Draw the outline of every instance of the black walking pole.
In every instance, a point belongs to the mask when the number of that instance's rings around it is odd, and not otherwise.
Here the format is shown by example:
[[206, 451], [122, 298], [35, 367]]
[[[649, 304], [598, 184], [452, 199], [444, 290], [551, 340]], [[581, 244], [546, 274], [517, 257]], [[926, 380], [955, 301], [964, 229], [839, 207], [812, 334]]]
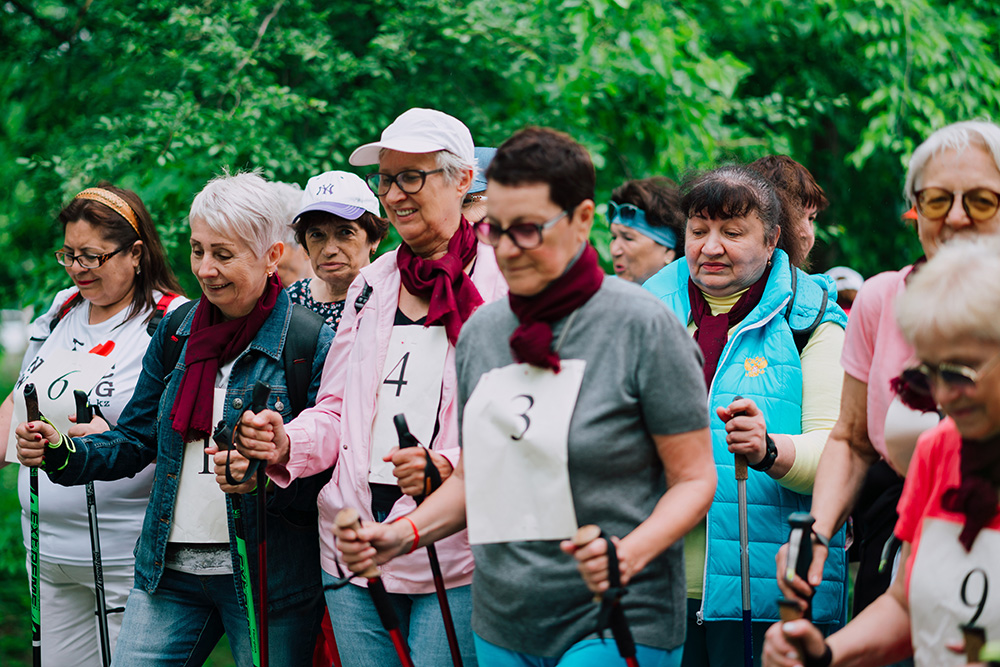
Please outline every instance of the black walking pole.
[[[30, 558], [30, 584], [32, 635], [32, 661], [33, 667], [41, 667], [41, 635], [40, 602], [39, 553], [39, 511], [38, 496], [39, 490], [38, 467], [31, 467], [29, 472], [30, 538], [31, 553]], [[24, 387], [24, 397], [28, 422], [38, 421], [41, 419], [36, 388], [32, 382]]]
[[[430, 543], [426, 547], [437, 597], [442, 614], [453, 665], [459, 667], [463, 665], [444, 580], [435, 545]], [[425, 472], [425, 489], [423, 494], [415, 497], [417, 505], [421, 504], [426, 497], [440, 486], [441, 482], [440, 475], [430, 458], [429, 453], [425, 450], [426, 463]], [[419, 447], [419, 443], [409, 430], [405, 416], [397, 413], [394, 417], [394, 424], [398, 435], [400, 448]]]
[[[260, 624], [259, 632], [261, 667], [266, 667], [269, 663], [268, 599], [267, 583], [266, 520], [266, 482], [265, 467], [257, 460], [258, 465], [257, 474], [256, 496], [257, 500], [257, 514], [256, 519], [258, 543], [258, 592], [260, 603], [260, 610], [259, 614]], [[268, 384], [258, 381], [254, 387], [252, 397], [252, 410], [256, 414], [266, 409], [271, 389]]]
[[[109, 667], [111, 661], [110, 648], [110, 643], [105, 592], [95, 490], [93, 482], [86, 482], [86, 495], [95, 587], [96, 607], [103, 667]], [[79, 390], [73, 390], [76, 407], [76, 424], [82, 424], [89, 423], [93, 417], [93, 409], [89, 406], [86, 392]]]
[[[790, 527], [786, 565], [785, 572], [780, 574], [790, 583], [797, 575], [807, 582], [809, 568], [811, 567], [813, 555], [812, 540], [814, 518], [807, 512], [797, 512], [789, 515], [788, 520]], [[797, 601], [782, 597], [778, 601], [780, 617], [782, 622], [789, 622], [803, 618], [811, 619], [811, 597], [806, 609], [802, 609]], [[806, 657], [805, 653], [797, 640], [792, 642], [801, 657]]]
[[626, 590], [620, 585], [620, 573], [615, 546], [597, 525], [590, 524], [580, 527], [572, 539], [574, 545], [579, 549], [598, 539], [603, 539], [607, 542], [608, 572], [610, 587], [606, 594], [594, 596], [594, 601], [602, 605], [601, 614], [602, 619], [599, 623], [599, 633], [605, 627], [609, 627], [619, 652], [628, 667], [639, 667], [636, 655], [636, 646], [620, 601]]
[[[399, 621], [387, 592], [380, 578], [380, 573], [377, 566], [373, 565], [360, 575], [368, 579], [368, 590], [381, 622], [384, 628], [389, 634], [402, 667], [414, 667], [405, 641], [399, 626]], [[344, 508], [335, 516], [335, 523], [340, 529], [360, 530], [361, 526], [358, 512], [352, 508]]]

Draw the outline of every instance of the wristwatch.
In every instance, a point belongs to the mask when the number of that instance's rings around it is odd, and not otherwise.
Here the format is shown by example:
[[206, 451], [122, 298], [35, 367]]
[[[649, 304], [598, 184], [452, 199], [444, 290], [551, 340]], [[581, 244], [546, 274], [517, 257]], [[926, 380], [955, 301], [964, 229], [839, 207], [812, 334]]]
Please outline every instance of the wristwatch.
[[776, 445], [772, 438], [767, 434], [765, 434], [766, 450], [765, 454], [761, 461], [756, 464], [749, 464], [749, 467], [756, 471], [762, 472], [766, 472], [772, 467], [776, 460], [778, 454]]

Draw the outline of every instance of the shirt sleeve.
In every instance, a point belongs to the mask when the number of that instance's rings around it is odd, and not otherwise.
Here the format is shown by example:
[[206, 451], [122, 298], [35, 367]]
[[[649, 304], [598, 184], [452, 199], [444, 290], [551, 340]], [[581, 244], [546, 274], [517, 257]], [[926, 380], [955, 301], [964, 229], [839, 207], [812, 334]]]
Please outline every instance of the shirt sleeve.
[[919, 439], [905, 479], [904, 486], [897, 508], [898, 518], [894, 531], [897, 537], [906, 542], [913, 543], [921, 519], [929, 502], [933, 484], [932, 462], [937, 458], [933, 451], [938, 440], [937, 434], [940, 429], [936, 428], [922, 434]]
[[875, 342], [879, 322], [888, 293], [898, 286], [898, 272], [887, 272], [873, 277], [864, 283], [853, 303], [848, 322], [841, 360], [842, 367], [850, 376], [864, 383], [868, 383], [874, 356]]
[[839, 416], [843, 374], [839, 362], [845, 338], [845, 330], [833, 322], [827, 322], [820, 325], [810, 338], [801, 355], [803, 379], [802, 412], [802, 433], [790, 436], [795, 448], [795, 460], [790, 470], [778, 481], [782, 486], [799, 493], [811, 493], [819, 460], [828, 437]]

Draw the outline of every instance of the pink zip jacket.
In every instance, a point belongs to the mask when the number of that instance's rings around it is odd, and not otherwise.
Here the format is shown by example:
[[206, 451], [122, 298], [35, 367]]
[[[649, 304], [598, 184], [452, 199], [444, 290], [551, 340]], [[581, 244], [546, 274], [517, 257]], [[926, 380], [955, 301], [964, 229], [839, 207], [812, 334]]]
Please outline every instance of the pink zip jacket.
[[[306, 410], [285, 426], [290, 442], [288, 463], [269, 466], [266, 473], [282, 488], [296, 478], [312, 475], [334, 467], [331, 481], [322, 489], [318, 497], [322, 568], [337, 576], [339, 555], [334, 543], [333, 528], [335, 515], [346, 506], [357, 510], [363, 520], [373, 521], [369, 480], [370, 447], [380, 374], [383, 369], [397, 308], [401, 281], [396, 262], [396, 251], [391, 251], [363, 269], [348, 290], [343, 317], [325, 363], [315, 407]], [[430, 447], [456, 465], [460, 455], [457, 415], [457, 386], [453, 345], [448, 346], [438, 419], [440, 430]], [[381, 566], [382, 580], [390, 593], [423, 594], [435, 591], [426, 554], [420, 549]], [[465, 530], [436, 543], [447, 587], [471, 584], [474, 565]], [[486, 304], [504, 297], [508, 291], [491, 247], [479, 243], [471, 278]], [[386, 522], [391, 522], [415, 510], [414, 499], [405, 495], [396, 502]], [[356, 304], [365, 284], [372, 286], [371, 296], [358, 312]], [[358, 577], [353, 582], [364, 587], [367, 581]]]

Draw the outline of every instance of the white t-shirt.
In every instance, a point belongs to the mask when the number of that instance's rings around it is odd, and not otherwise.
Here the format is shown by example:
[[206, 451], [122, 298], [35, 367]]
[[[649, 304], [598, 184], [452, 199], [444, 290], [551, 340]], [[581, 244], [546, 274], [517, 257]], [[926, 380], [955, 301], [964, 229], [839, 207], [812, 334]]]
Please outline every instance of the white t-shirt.
[[[123, 409], [131, 398], [142, 367], [142, 360], [151, 339], [147, 332], [146, 312], [124, 322], [129, 310], [128, 306], [105, 322], [89, 325], [89, 302], [80, 303], [67, 313], [50, 334], [50, 323], [76, 288], [69, 288], [58, 293], [48, 311], [33, 322], [29, 330], [30, 339], [21, 369], [22, 376], [36, 362], [56, 350], [81, 350], [86, 352], [111, 340], [115, 345], [107, 356], [114, 364], [110, 373], [99, 381], [90, 393], [90, 404], [99, 406], [104, 417], [113, 428]], [[66, 487], [52, 483], [45, 474], [39, 474], [39, 558], [48, 562], [78, 565], [92, 562], [85, 485]], [[154, 474], [153, 463], [132, 478], [94, 482], [103, 562], [108, 565], [131, 563], [136, 542], [141, 529]], [[22, 531], [26, 550], [30, 548], [28, 469], [19, 470], [19, 493], [22, 511]], [[169, 304], [168, 313], [186, 301], [185, 297], [177, 297]], [[154, 290], [154, 301], [163, 296]]]

